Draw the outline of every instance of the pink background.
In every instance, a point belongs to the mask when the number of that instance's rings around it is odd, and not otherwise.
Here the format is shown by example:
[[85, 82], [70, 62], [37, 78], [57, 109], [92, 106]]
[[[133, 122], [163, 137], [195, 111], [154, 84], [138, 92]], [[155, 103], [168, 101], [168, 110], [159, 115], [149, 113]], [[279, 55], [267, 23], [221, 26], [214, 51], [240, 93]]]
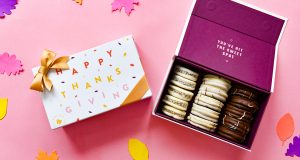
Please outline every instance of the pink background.
[[[170, 60], [173, 55], [191, 4], [191, 0], [165, 0], [143, 0], [129, 18], [124, 12], [111, 12], [110, 4], [113, 0], [84, 0], [82, 7], [70, 0], [21, 0], [12, 15], [0, 20], [0, 52], [8, 52], [15, 55], [23, 61], [25, 72], [18, 76], [12, 76], [0, 75], [0, 97], [9, 97], [8, 114], [4, 120], [0, 121], [0, 159], [7, 160], [34, 159], [39, 148], [49, 152], [56, 150], [60, 156], [61, 160], [88, 160], [101, 159], [120, 160], [131, 159], [127, 150], [128, 139], [132, 137], [138, 138], [147, 144], [150, 154], [150, 160], [213, 159], [231, 160], [238, 159], [250, 160], [255, 159], [293, 159], [284, 156], [289, 141], [282, 147], [280, 142], [276, 135], [275, 128], [277, 121], [285, 112], [293, 113], [296, 124], [295, 136], [300, 134], [299, 98], [300, 82], [299, 70], [300, 65], [299, 46], [300, 24], [299, 0], [274, 0], [270, 1], [246, 0], [247, 2], [289, 18], [288, 24], [280, 45], [276, 79], [275, 92], [271, 97], [253, 145], [252, 152], [245, 151], [155, 117], [151, 116], [154, 101], [160, 87]], [[39, 64], [40, 56], [43, 49], [47, 48], [55, 51], [61, 55], [75, 53], [132, 33], [135, 38], [140, 54], [153, 94], [153, 98], [116, 110], [95, 117], [61, 129], [51, 130], [46, 117], [41, 100], [40, 93], [28, 89], [33, 77], [31, 73], [31, 68]]]

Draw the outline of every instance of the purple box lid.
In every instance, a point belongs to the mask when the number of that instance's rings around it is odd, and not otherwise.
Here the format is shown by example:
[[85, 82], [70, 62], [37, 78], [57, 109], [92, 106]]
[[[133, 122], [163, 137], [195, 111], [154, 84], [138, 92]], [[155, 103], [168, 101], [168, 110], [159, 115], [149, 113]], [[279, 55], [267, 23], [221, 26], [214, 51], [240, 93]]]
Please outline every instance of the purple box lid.
[[271, 91], [274, 62], [277, 44], [285, 23], [285, 20], [270, 15], [243, 5], [229, 0], [197, 0], [191, 17], [179, 52], [179, 56], [186, 59], [223, 73], [227, 75], [235, 78], [267, 91]]

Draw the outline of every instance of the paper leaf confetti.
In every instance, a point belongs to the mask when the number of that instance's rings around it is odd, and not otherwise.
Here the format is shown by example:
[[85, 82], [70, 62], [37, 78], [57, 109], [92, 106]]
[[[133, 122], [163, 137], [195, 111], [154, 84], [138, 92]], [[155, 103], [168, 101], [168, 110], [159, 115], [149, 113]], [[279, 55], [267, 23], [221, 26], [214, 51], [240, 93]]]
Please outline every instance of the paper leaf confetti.
[[7, 75], [11, 75], [11, 74], [15, 75], [18, 74], [23, 71], [22, 64], [20, 60], [17, 60], [15, 55], [11, 55], [11, 56], [7, 53], [2, 53], [4, 54], [0, 54], [0, 73], [2, 74], [6, 73]]
[[113, 0], [115, 1], [111, 4], [112, 6], [112, 11], [116, 11], [117, 10], [121, 11], [123, 7], [125, 9], [125, 13], [128, 15], [131, 15], [129, 14], [133, 11], [131, 10], [134, 10], [134, 5], [138, 5], [139, 4], [139, 0]]
[[48, 156], [47, 152], [43, 151], [39, 151], [38, 156], [37, 155], [36, 160], [59, 160], [59, 158], [56, 152], [55, 151], [53, 152], [49, 155]]
[[74, 1], [80, 5], [82, 5], [82, 1], [84, 0], [72, 0]]
[[277, 124], [276, 128], [277, 134], [279, 138], [282, 142], [282, 146], [286, 140], [290, 138], [293, 134], [295, 129], [294, 126], [294, 122], [293, 118], [290, 113], [288, 113], [286, 114], [280, 118], [280, 119]]
[[7, 113], [7, 109], [8, 99], [6, 98], [0, 98], [0, 120], [1, 120], [5, 117]]
[[128, 143], [128, 149], [130, 154], [133, 159], [134, 160], [148, 160], [149, 155], [148, 150], [145, 144], [137, 139], [130, 139]]
[[0, 18], [4, 18], [6, 13], [6, 15], [10, 15], [12, 12], [10, 11], [16, 8], [15, 5], [17, 4], [17, 0], [0, 0]]
[[293, 139], [293, 143], [290, 143], [289, 145], [289, 149], [288, 147], [286, 154], [284, 155], [288, 156], [293, 157], [295, 156], [300, 157], [300, 136], [295, 136]]

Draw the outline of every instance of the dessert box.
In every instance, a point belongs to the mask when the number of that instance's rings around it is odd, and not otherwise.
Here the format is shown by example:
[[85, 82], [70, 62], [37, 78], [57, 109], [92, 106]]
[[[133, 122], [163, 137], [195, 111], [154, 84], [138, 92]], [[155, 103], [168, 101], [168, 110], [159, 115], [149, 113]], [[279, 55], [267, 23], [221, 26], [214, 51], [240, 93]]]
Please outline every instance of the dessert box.
[[[52, 81], [53, 87], [51, 91], [44, 90], [42, 93], [42, 100], [51, 128], [53, 129], [67, 125], [120, 107], [130, 103], [150, 97], [152, 94], [148, 85], [144, 71], [132, 36], [130, 35], [104, 44], [69, 56], [69, 62], [68, 60], [69, 70], [50, 70], [48, 74], [49, 79]], [[33, 68], [33, 74], [37, 73], [39, 67]]]
[[[157, 98], [153, 111], [153, 115], [196, 131], [246, 150], [250, 151], [253, 142], [270, 96], [274, 89], [274, 85], [278, 47], [287, 19], [249, 5], [241, 2], [225, 0], [198, 0], [193, 2], [191, 9], [182, 34], [175, 54], [168, 69], [167, 74]], [[177, 65], [190, 69], [198, 73], [200, 78], [207, 74], [214, 74], [229, 79], [233, 85], [242, 85], [250, 88], [258, 92], [259, 96], [258, 100], [259, 108], [255, 116], [250, 130], [244, 142], [238, 143], [212, 132], [207, 131], [192, 125], [185, 120], [178, 120], [162, 113], [163, 100], [163, 96], [167, 94], [167, 89], [170, 83], [174, 69]], [[186, 116], [191, 110], [192, 102], [203, 79], [199, 78], [197, 84], [193, 99], [188, 106]]]

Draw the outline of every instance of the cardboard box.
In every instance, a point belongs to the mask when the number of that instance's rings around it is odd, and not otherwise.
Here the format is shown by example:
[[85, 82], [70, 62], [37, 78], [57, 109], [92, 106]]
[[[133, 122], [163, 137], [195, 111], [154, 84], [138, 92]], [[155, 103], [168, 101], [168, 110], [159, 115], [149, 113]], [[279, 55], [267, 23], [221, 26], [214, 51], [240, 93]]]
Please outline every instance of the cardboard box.
[[[271, 93], [274, 89], [274, 85], [278, 47], [287, 19], [249, 5], [241, 2], [225, 0], [196, 0], [193, 4], [191, 9], [175, 54], [172, 60], [158, 97], [153, 111], [153, 115], [188, 128], [233, 145], [250, 151], [258, 128], [268, 102]], [[162, 96], [166, 94], [166, 89], [169, 83], [174, 66], [178, 64], [187, 67], [203, 75], [207, 73], [212, 73], [230, 79], [233, 83], [245, 85], [258, 91], [260, 95], [259, 100], [259, 109], [252, 124], [252, 128], [248, 134], [245, 142], [241, 144], [225, 138], [215, 133], [208, 132], [189, 124], [186, 120], [180, 121], [165, 115], [161, 112], [162, 103]], [[196, 95], [199, 84], [202, 80], [199, 80], [194, 95]], [[191, 100], [187, 112], [188, 116], [192, 103]]]
[[[48, 76], [52, 82], [54, 88], [50, 92], [46, 90], [42, 93], [42, 98], [43, 102], [51, 128], [54, 129], [60, 127], [88, 118], [136, 101], [150, 97], [152, 94], [148, 85], [144, 71], [132, 36], [127, 36], [111, 42], [78, 53], [70, 56], [68, 64], [70, 69], [68, 70], [50, 70]], [[39, 67], [33, 69], [33, 74], [37, 73]]]

